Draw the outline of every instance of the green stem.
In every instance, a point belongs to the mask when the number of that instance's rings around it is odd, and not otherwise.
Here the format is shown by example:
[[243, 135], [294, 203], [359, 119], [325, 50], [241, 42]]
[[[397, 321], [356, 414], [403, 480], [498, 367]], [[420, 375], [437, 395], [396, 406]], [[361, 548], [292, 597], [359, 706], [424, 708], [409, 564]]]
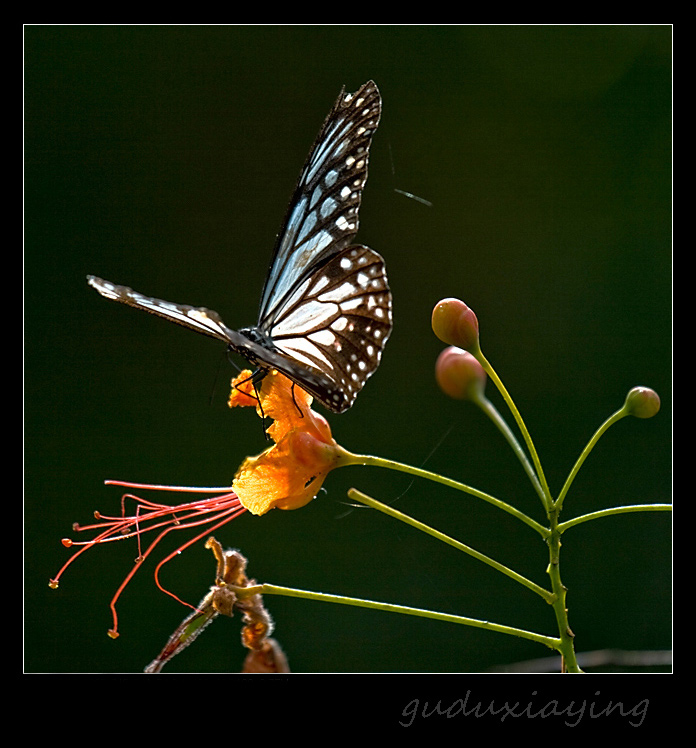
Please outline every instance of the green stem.
[[547, 570], [549, 575], [554, 596], [552, 604], [559, 632], [560, 642], [558, 647], [563, 659], [563, 668], [565, 672], [578, 673], [582, 672], [577, 662], [574, 647], [574, 635], [569, 625], [566, 603], [567, 588], [563, 585], [560, 575], [560, 550], [561, 544], [560, 540], [561, 534], [558, 527], [558, 510], [554, 509], [549, 514], [551, 534], [548, 540], [549, 550], [549, 565]]
[[668, 504], [643, 504], [639, 505], [628, 505], [604, 509], [576, 517], [559, 524], [557, 527], [558, 532], [563, 533], [569, 528], [585, 522], [608, 516], [634, 512], [657, 511], [672, 511], [672, 505]]
[[347, 492], [349, 497], [407, 524], [479, 560], [516, 581], [539, 595], [548, 603], [553, 603], [553, 594], [530, 580], [487, 556], [439, 531], [374, 499], [355, 489], [351, 489]]
[[540, 643], [552, 649], [559, 649], [559, 639], [521, 629], [497, 624], [487, 621], [406, 606], [330, 594], [314, 592], [268, 584], [261, 584], [249, 587], [235, 588], [235, 593], [242, 598], [257, 594], [280, 595], [308, 599], [323, 602], [348, 605], [433, 619], [446, 622], [461, 624], [524, 638]]
[[469, 494], [485, 501], [505, 511], [528, 525], [545, 538], [548, 536], [548, 529], [511, 505], [490, 495], [480, 491], [460, 482], [450, 479], [433, 472], [384, 458], [366, 455], [359, 455], [351, 453], [343, 449], [337, 466], [358, 465], [367, 465], [385, 468], [402, 472], [430, 480]]
[[565, 497], [582, 465], [598, 441], [608, 428], [629, 414], [626, 408], [622, 408], [609, 417], [599, 428], [585, 447], [580, 455], [563, 486], [554, 505], [560, 510], [563, 504]]
[[511, 430], [491, 401], [484, 396], [474, 400], [484, 412], [493, 422], [506, 439], [518, 458], [534, 487], [543, 504], [546, 504], [544, 493], [540, 483], [528, 459], [526, 454]]
[[530, 454], [543, 492], [542, 501], [548, 512], [552, 502], [550, 491], [537, 452], [530, 435], [522, 418], [510, 395], [495, 371], [480, 349], [475, 351], [471, 351], [501, 394], [512, 414], [522, 434]]

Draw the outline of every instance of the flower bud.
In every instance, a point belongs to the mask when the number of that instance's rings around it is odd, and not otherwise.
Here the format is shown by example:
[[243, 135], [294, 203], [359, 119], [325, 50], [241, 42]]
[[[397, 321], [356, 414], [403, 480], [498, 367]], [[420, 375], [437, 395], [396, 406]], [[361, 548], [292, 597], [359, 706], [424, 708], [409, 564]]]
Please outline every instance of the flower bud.
[[479, 327], [477, 318], [474, 312], [461, 301], [452, 297], [438, 302], [434, 308], [431, 322], [433, 330], [439, 339], [448, 344], [473, 352], [479, 351]]
[[479, 401], [482, 397], [486, 379], [486, 374], [481, 366], [471, 353], [451, 345], [450, 347], [442, 351], [437, 360], [435, 370], [436, 379], [443, 392], [454, 399]]
[[650, 388], [639, 386], [631, 389], [628, 394], [625, 401], [624, 407], [630, 415], [640, 418], [650, 418], [658, 413], [660, 406], [660, 399], [657, 393]]

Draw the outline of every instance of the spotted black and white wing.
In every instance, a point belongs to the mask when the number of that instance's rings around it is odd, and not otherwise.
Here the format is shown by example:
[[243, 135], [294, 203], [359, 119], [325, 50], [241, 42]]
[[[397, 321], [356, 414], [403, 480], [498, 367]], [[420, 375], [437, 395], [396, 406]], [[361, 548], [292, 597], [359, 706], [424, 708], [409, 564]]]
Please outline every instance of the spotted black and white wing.
[[381, 115], [381, 98], [376, 83], [369, 81], [353, 94], [341, 93], [324, 123], [301, 172], [274, 250], [259, 309], [258, 327], [267, 331], [271, 328], [284, 302], [315, 269], [348, 245], [358, 231], [358, 212], [366, 179], [370, 144]]
[[261, 370], [277, 369], [336, 413], [348, 409], [371, 374], [375, 371], [392, 328], [392, 301], [383, 260], [377, 252], [360, 245], [349, 245], [358, 230], [358, 211], [366, 178], [369, 147], [381, 113], [381, 100], [376, 84], [369, 82], [353, 95], [341, 94], [325, 122], [302, 171], [277, 243], [261, 300], [258, 326], [237, 331], [228, 328], [217, 313], [206, 308], [177, 304], [150, 297], [90, 275], [87, 280], [102, 296], [157, 315], [223, 342]]
[[392, 298], [388, 285], [384, 261], [378, 253], [364, 246], [351, 245], [328, 260], [292, 291], [268, 331], [274, 347], [292, 361], [301, 365], [319, 383], [311, 388], [298, 381], [333, 412], [342, 412], [350, 407], [367, 380], [379, 366], [384, 346], [392, 330]]
[[303, 285], [304, 292], [291, 302], [274, 330], [277, 338], [271, 343], [262, 337], [256, 340], [225, 325], [219, 314], [207, 308], [178, 304], [147, 296], [94, 276], [88, 276], [88, 283], [105, 297], [148, 312], [222, 341], [254, 365], [264, 369], [276, 368], [311, 394], [330, 410], [339, 413], [349, 408], [367, 379], [379, 365], [383, 349], [391, 331], [391, 300], [382, 258], [369, 248], [354, 246], [334, 257]]
[[152, 313], [201, 333], [229, 343], [229, 328], [226, 327], [217, 313], [204, 307], [196, 307], [178, 304], [143, 295], [126, 286], [118, 285], [89, 274], [86, 279], [90, 285], [106, 298], [118, 301], [132, 307]]

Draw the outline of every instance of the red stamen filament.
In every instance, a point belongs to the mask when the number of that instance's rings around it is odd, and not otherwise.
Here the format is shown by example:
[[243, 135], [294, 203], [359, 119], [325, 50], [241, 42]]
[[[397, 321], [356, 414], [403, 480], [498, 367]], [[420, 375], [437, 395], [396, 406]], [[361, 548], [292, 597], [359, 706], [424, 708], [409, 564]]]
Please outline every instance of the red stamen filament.
[[[229, 487], [198, 488], [140, 484], [118, 481], [106, 481], [106, 485], [116, 485], [129, 488], [190, 493], [220, 493], [220, 495], [173, 506], [153, 502], [129, 493], [124, 494], [121, 499], [121, 516], [111, 517], [95, 512], [95, 518], [100, 522], [82, 526], [75, 524], [72, 528], [77, 532], [96, 530], [101, 531], [89, 541], [74, 541], [68, 538], [62, 541], [66, 547], [81, 546], [67, 561], [49, 584], [55, 589], [63, 572], [83, 553], [95, 545], [137, 537], [138, 553], [134, 566], [117, 589], [110, 603], [113, 617], [113, 625], [108, 634], [113, 638], [118, 637], [116, 603], [121, 594], [143, 562], [170, 531], [206, 526], [204, 530], [169, 554], [156, 565], [154, 573], [155, 581], [159, 589], [181, 603], [195, 610], [196, 606], [182, 600], [160, 584], [159, 573], [163, 565], [194, 543], [246, 511], [235, 494]], [[141, 546], [141, 535], [159, 529], [161, 530], [143, 553]], [[125, 504], [130, 499], [136, 502], [135, 515], [126, 515]]]

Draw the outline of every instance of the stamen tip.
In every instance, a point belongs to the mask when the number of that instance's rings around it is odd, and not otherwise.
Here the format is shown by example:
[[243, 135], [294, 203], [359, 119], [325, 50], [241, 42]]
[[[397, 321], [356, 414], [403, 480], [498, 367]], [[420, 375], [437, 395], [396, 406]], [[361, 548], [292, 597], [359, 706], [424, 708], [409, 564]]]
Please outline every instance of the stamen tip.
[[49, 579], [49, 584], [48, 586], [52, 589], [57, 589], [59, 586], [59, 584], [57, 580], [55, 580], [51, 579], [50, 581]]
[[114, 629], [110, 629], [109, 631], [108, 629], [108, 636], [113, 639], [117, 639], [119, 637], [119, 633], [115, 630]]
[[61, 543], [67, 548], [72, 547], [73, 543], [73, 541], [69, 538], [63, 538], [62, 540], [61, 538]]

